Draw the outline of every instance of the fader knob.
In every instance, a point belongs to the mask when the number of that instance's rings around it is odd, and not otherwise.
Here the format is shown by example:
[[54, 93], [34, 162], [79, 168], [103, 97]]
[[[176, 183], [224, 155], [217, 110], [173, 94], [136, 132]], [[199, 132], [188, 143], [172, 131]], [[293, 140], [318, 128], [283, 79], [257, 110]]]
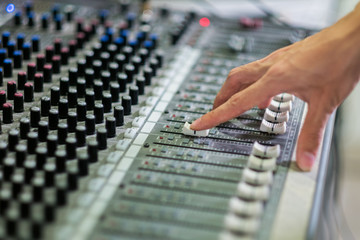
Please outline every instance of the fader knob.
[[52, 86], [50, 90], [51, 91], [50, 95], [51, 103], [52, 106], [57, 106], [59, 104], [60, 96], [60, 91], [59, 87], [55, 86]]
[[66, 169], [66, 151], [62, 150], [57, 150], [55, 153], [56, 160], [55, 161], [57, 172], [63, 173]]
[[12, 104], [8, 103], [4, 103], [3, 106], [3, 123], [8, 124], [13, 122], [13, 108]]
[[44, 82], [48, 83], [52, 82], [52, 77], [53, 69], [51, 64], [45, 64], [43, 68], [43, 72]]
[[37, 92], [43, 92], [43, 87], [44, 81], [43, 74], [39, 73], [36, 73], [34, 77], [34, 91]]
[[27, 136], [27, 145], [28, 153], [30, 154], [34, 154], [38, 144], [38, 134], [35, 132], [29, 132]]
[[131, 86], [129, 89], [129, 94], [131, 98], [131, 104], [133, 105], [137, 105], [138, 103], [139, 88], [136, 86]]
[[104, 108], [103, 104], [98, 103], [96, 104], [95, 105], [94, 110], [95, 122], [96, 124], [103, 123], [104, 117]]
[[72, 137], [68, 137], [66, 140], [66, 147], [67, 159], [75, 159], [76, 157], [76, 150], [77, 144], [76, 139]]
[[34, 79], [36, 72], [36, 66], [37, 68], [36, 64], [31, 62], [32, 63], [28, 63], [27, 66], [27, 74], [28, 80], [34, 80]]
[[82, 176], [87, 176], [89, 172], [88, 168], [89, 160], [89, 155], [86, 153], [81, 153], [78, 157], [78, 163], [79, 175]]
[[106, 118], [106, 124], [105, 124], [107, 132], [107, 137], [110, 138], [115, 137], [116, 133], [116, 119], [113, 117], [109, 116], [107, 117]]
[[77, 105], [77, 109], [76, 114], [77, 112], [77, 117], [78, 121], [85, 121], [87, 108], [86, 102], [80, 101]]
[[24, 89], [24, 101], [27, 102], [32, 102], [34, 99], [34, 88], [32, 83], [27, 82], [26, 84], [25, 82]]
[[19, 113], [24, 111], [24, 98], [22, 93], [18, 92], [14, 94], [14, 111], [15, 113]]
[[77, 126], [76, 129], [76, 133], [75, 133], [77, 144], [78, 147], [82, 147], [85, 146], [86, 142], [86, 127], [84, 126]]
[[98, 142], [96, 141], [90, 141], [87, 146], [87, 152], [89, 156], [89, 161], [92, 162], [97, 162], [98, 160]]
[[114, 107], [114, 117], [116, 121], [116, 126], [123, 126], [124, 122], [124, 109], [123, 107], [118, 105], [119, 106]]
[[26, 159], [27, 151], [26, 145], [20, 144], [18, 144], [15, 149], [16, 153], [16, 166], [19, 167], [23, 167], [23, 165]]
[[45, 142], [47, 141], [48, 131], [49, 131], [48, 122], [44, 121], [39, 121], [38, 126], [39, 124], [38, 129], [38, 138], [40, 142]]
[[33, 35], [31, 41], [32, 39], [32, 48], [33, 46], [32, 50], [33, 52], [37, 52], [40, 51], [40, 36], [38, 35]]
[[26, 60], [30, 60], [31, 56], [31, 52], [32, 52], [31, 48], [31, 44], [29, 43], [24, 43], [22, 47], [23, 53], [23, 59]]
[[3, 63], [3, 70], [4, 76], [5, 78], [9, 78], [12, 77], [13, 68], [12, 64], [12, 60], [10, 59], [5, 59]]
[[95, 134], [95, 116], [91, 114], [87, 114], [89, 115], [86, 115], [86, 118], [85, 122], [87, 135], [91, 135]]
[[18, 88], [19, 90], [23, 90], [24, 88], [24, 86], [27, 80], [27, 77], [26, 72], [19, 72], [18, 74], [18, 78], [17, 82]]
[[122, 99], [122, 106], [124, 110], [124, 115], [126, 116], [131, 114], [131, 112], [132, 98], [129, 96], [123, 96]]
[[97, 130], [96, 139], [98, 143], [98, 146], [99, 150], [103, 150], [107, 148], [107, 132], [106, 128], [100, 128]]
[[13, 100], [14, 99], [14, 95], [16, 91], [16, 82], [14, 81], [9, 81], [7, 84], [7, 88], [8, 98], [9, 100]]
[[50, 107], [51, 109], [50, 102], [50, 98], [48, 96], [45, 96], [41, 97], [41, 116], [45, 117], [49, 115]]
[[70, 112], [68, 113], [67, 124], [69, 128], [68, 127], [68, 132], [72, 133], [75, 132], [77, 124], [77, 116], [76, 112]]
[[60, 144], [64, 144], [66, 143], [66, 139], [68, 134], [68, 125], [65, 123], [59, 123], [58, 126], [58, 143]]
[[20, 119], [20, 138], [22, 139], [26, 139], [27, 137], [27, 135], [30, 131], [30, 121], [29, 119], [25, 117]]
[[10, 151], [15, 151], [15, 148], [19, 141], [19, 131], [15, 129], [11, 129], [9, 132], [8, 137], [8, 146]]
[[57, 148], [58, 139], [56, 135], [52, 135], [52, 134], [47, 136], [47, 148], [48, 156], [54, 156], [55, 152]]
[[59, 119], [59, 113], [57, 109], [50, 109], [49, 113], [48, 120], [49, 129], [52, 130], [56, 130], [58, 125]]
[[40, 108], [36, 107], [31, 107], [30, 112], [30, 121], [31, 127], [36, 128], [34, 127], [38, 127], [38, 124], [40, 120]]

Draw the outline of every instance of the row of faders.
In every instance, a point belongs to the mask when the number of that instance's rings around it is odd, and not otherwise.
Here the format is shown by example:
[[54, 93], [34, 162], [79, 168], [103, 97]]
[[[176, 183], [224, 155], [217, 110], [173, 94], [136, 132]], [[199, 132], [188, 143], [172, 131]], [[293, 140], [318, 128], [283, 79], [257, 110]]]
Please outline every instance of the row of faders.
[[220, 234], [220, 240], [228, 240], [237, 239], [240, 235], [245, 239], [252, 239], [252, 236], [258, 231], [264, 210], [264, 205], [269, 198], [270, 194], [270, 187], [273, 181], [273, 172], [276, 168], [276, 161], [280, 154], [280, 145], [269, 146], [260, 144], [255, 141], [251, 154], [248, 159], [247, 165], [242, 172], [242, 176], [237, 188], [237, 196], [231, 198], [229, 204], [229, 211], [225, 218], [224, 226], [226, 230]]
[[264, 116], [260, 128], [261, 131], [270, 133], [279, 134], [284, 134], [286, 131], [286, 123], [289, 119], [289, 113], [292, 108], [292, 101], [294, 100], [294, 96], [290, 94], [286, 93], [282, 93], [273, 97], [273, 99], [270, 104], [265, 111]]

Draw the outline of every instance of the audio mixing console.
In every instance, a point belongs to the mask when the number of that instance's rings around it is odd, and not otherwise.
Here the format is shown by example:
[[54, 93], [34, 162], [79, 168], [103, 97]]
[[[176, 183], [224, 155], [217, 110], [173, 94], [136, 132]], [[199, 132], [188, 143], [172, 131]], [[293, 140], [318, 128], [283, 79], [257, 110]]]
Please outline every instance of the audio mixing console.
[[[191, 122], [210, 110], [214, 99], [231, 69], [263, 57], [275, 50], [291, 43], [291, 39], [302, 34], [293, 29], [275, 24], [265, 19], [244, 18], [240, 21], [232, 21], [210, 16], [211, 25], [199, 24], [200, 14], [165, 8], [148, 8], [148, 2], [97, 2], [79, 1], [73, 5], [62, 3], [54, 5], [48, 1], [21, 2], [15, 1], [16, 11], [1, 15], [0, 82], [1, 131], [0, 138], [0, 239], [92, 239], [96, 240], [119, 239], [266, 239], [271, 230], [298, 134], [304, 109], [304, 102], [288, 94], [277, 95], [266, 111], [254, 108], [232, 120], [200, 134], [183, 127], [186, 122]], [[1, 3], [1, 12], [6, 6]]]

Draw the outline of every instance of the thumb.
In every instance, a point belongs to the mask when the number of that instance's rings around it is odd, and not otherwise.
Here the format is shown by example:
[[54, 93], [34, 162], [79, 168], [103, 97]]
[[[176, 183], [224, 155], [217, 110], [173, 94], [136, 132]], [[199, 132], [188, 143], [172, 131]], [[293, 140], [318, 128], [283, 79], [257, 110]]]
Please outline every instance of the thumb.
[[296, 160], [298, 167], [304, 171], [310, 171], [315, 161], [322, 138], [324, 129], [327, 121], [330, 115], [325, 109], [323, 105], [318, 104], [312, 105], [309, 104], [308, 109], [307, 115], [300, 134], [298, 141], [297, 151], [296, 156]]

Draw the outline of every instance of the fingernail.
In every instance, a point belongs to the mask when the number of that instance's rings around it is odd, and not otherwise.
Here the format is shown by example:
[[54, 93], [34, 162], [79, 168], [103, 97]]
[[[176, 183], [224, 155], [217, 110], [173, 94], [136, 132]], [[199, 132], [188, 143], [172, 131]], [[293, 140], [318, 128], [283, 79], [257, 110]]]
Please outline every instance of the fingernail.
[[190, 126], [191, 129], [197, 128], [200, 123], [201, 119], [200, 117], [199, 119], [195, 120]]
[[304, 171], [310, 171], [315, 161], [315, 157], [312, 153], [306, 152], [305, 152], [300, 155], [300, 159], [298, 159], [297, 163], [299, 168]]

